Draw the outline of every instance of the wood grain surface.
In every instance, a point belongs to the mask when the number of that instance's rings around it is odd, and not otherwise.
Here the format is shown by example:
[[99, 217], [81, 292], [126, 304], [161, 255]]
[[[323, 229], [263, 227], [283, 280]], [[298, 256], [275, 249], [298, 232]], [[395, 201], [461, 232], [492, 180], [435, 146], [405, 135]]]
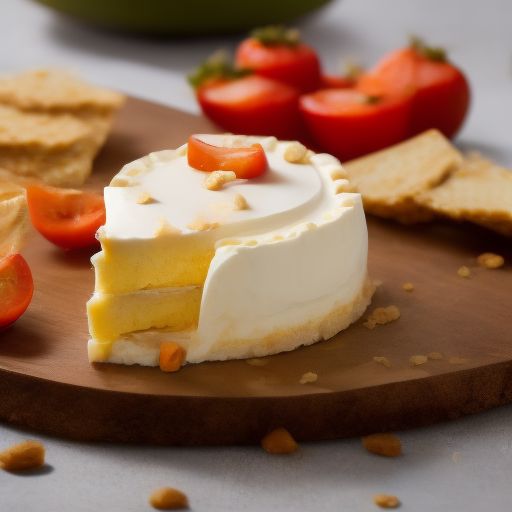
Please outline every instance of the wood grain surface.
[[[369, 267], [371, 278], [382, 281], [369, 309], [395, 304], [401, 312], [400, 320], [369, 330], [360, 321], [329, 340], [288, 353], [268, 357], [265, 366], [253, 366], [244, 361], [213, 362], [187, 366], [170, 375], [155, 368], [88, 363], [86, 348], [88, 333], [85, 305], [94, 288], [94, 272], [89, 260], [94, 250], [61, 252], [34, 232], [24, 253], [34, 275], [35, 293], [29, 309], [10, 329], [0, 334], [0, 419], [80, 440], [107, 440], [142, 443], [182, 445], [256, 443], [272, 428], [285, 426], [298, 441], [327, 439], [411, 428], [448, 420], [512, 401], [512, 253], [510, 240], [474, 226], [437, 222], [409, 227], [371, 217], [367, 218], [370, 242]], [[85, 188], [99, 191], [124, 164], [155, 150], [174, 148], [186, 142], [189, 134], [219, 131], [205, 119], [132, 98], [119, 114], [112, 136], [95, 163], [95, 169]], [[475, 257], [489, 250], [503, 255], [508, 263], [496, 270], [479, 268]], [[435, 351], [442, 353], [444, 358], [411, 368], [409, 358]], [[298, 383], [305, 372], [317, 373], [316, 383]], [[456, 270], [464, 264], [472, 271], [468, 278], [460, 277]], [[389, 368], [373, 361], [374, 356], [385, 356], [391, 363]], [[402, 289], [406, 281], [414, 284], [412, 293]]]

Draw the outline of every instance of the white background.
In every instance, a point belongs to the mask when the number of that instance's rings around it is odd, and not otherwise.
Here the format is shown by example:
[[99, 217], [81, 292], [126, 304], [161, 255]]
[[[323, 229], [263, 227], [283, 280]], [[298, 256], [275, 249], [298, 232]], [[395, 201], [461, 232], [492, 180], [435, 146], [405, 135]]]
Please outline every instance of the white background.
[[[509, 511], [512, 500], [512, 405], [503, 407], [436, 426], [397, 433], [404, 446], [403, 455], [393, 460], [366, 453], [357, 439], [302, 444], [300, 452], [289, 456], [272, 456], [257, 446], [184, 448], [135, 446], [103, 443], [80, 443], [25, 431], [0, 422], [0, 449], [30, 437], [43, 441], [47, 449], [47, 464], [42, 470], [26, 475], [0, 472], [0, 512], [57, 511], [131, 511], [150, 510], [147, 499], [152, 490], [165, 485], [178, 487], [189, 495], [192, 511], [377, 511], [371, 499], [375, 493], [396, 494], [402, 502], [401, 511]], [[411, 33], [422, 37], [432, 44], [446, 47], [452, 60], [466, 72], [472, 87], [473, 99], [470, 114], [455, 143], [463, 149], [478, 149], [504, 166], [512, 167], [512, 3], [508, 0], [337, 0], [298, 23], [305, 40], [317, 48], [327, 71], [336, 72], [346, 57], [369, 67], [386, 52], [404, 45]], [[220, 47], [232, 52], [243, 36], [177, 40], [136, 38], [111, 34], [76, 24], [26, 0], [0, 0], [0, 74], [47, 66], [64, 66], [90, 81], [193, 113], [200, 112], [184, 77], [196, 65]]]

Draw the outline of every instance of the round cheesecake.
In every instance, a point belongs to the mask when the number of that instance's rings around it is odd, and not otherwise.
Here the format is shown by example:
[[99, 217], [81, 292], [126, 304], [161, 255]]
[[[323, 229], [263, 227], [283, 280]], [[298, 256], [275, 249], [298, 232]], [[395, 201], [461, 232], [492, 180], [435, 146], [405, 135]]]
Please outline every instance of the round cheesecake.
[[256, 178], [231, 180], [215, 190], [203, 186], [209, 174], [188, 166], [187, 144], [175, 150], [161, 151], [127, 164], [105, 189], [106, 223], [97, 233], [103, 249], [92, 258], [96, 276], [95, 291], [87, 306], [91, 338], [88, 347], [90, 361], [158, 366], [161, 343], [173, 340], [186, 350], [186, 362], [255, 357], [291, 350], [331, 337], [361, 316], [369, 303], [374, 290], [367, 276], [367, 231], [360, 195], [348, 192], [346, 174], [339, 161], [330, 155], [307, 152], [296, 142], [281, 142], [272, 137], [246, 137], [227, 135], [197, 135], [206, 144], [222, 147], [249, 147], [257, 142], [263, 147], [268, 163], [268, 171]]

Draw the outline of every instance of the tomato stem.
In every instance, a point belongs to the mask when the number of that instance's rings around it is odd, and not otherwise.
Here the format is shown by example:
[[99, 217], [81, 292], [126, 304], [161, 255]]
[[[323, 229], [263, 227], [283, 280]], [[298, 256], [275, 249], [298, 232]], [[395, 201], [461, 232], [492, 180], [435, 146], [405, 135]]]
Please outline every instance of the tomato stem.
[[414, 35], [410, 37], [410, 47], [428, 59], [435, 62], [445, 62], [447, 59], [447, 54], [445, 49], [441, 47], [432, 47], [428, 46], [418, 37]]
[[282, 25], [273, 25], [255, 29], [251, 32], [251, 36], [259, 41], [266, 46], [275, 46], [282, 45], [294, 47], [300, 42], [300, 30], [295, 28], [288, 29]]
[[203, 62], [188, 76], [188, 81], [195, 90], [208, 80], [233, 80], [247, 75], [252, 73], [252, 70], [244, 69], [237, 69], [230, 63], [226, 54], [224, 51], [218, 51], [211, 55], [208, 59]]

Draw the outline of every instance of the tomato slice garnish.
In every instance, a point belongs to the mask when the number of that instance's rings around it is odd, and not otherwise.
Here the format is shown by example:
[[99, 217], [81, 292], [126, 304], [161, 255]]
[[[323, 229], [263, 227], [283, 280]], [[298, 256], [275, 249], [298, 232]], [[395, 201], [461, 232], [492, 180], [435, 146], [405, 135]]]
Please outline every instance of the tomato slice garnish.
[[95, 236], [96, 230], [106, 222], [106, 216], [104, 200], [101, 195], [70, 189], [64, 189], [46, 186], [31, 185], [26, 188], [30, 218], [34, 226], [46, 239], [65, 250], [87, 247], [99, 243]]
[[189, 136], [187, 155], [189, 166], [200, 171], [211, 172], [218, 170], [233, 171], [238, 179], [248, 179], [255, 178], [263, 174], [268, 169], [268, 162], [263, 147], [259, 144], [254, 144], [250, 147], [245, 147], [229, 148], [216, 146], [208, 144], [193, 136]]
[[25, 259], [19, 254], [11, 254], [0, 259], [0, 329], [9, 325], [19, 318], [27, 308], [30, 303], [33, 293], [34, 286], [31, 271]]

